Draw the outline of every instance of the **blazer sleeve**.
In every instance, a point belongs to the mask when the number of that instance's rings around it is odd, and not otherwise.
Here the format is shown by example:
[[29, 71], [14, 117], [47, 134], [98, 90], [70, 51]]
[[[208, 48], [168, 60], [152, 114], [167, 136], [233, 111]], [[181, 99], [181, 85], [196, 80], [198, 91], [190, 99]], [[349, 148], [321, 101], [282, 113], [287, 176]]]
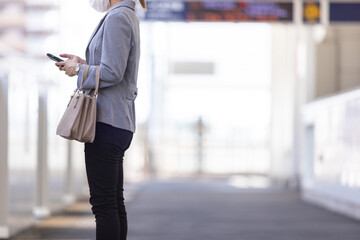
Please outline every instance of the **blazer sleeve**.
[[[106, 88], [120, 83], [123, 79], [126, 69], [131, 47], [132, 29], [130, 23], [122, 13], [108, 15], [104, 23], [104, 27], [101, 58], [100, 65], [100, 79], [101, 79], [99, 88]], [[95, 89], [95, 79], [96, 65], [90, 65], [88, 75], [83, 84], [83, 89]], [[82, 67], [78, 75], [77, 84], [79, 88], [81, 84], [84, 67]]]

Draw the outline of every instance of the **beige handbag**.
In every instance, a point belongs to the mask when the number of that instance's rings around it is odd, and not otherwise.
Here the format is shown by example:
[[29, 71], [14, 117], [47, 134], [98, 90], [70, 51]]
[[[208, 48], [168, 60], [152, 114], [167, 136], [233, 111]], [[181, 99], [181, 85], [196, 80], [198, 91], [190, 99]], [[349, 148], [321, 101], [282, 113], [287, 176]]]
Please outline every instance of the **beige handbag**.
[[69, 103], [58, 125], [57, 129], [56, 134], [70, 140], [76, 140], [80, 142], [93, 142], [95, 137], [96, 117], [96, 109], [98, 92], [100, 77], [100, 68], [98, 65], [96, 68], [96, 79], [95, 90], [89, 90], [86, 92], [82, 91], [83, 84], [87, 76], [89, 67], [88, 65], [85, 65], [82, 82], [80, 88], [75, 90], [74, 94], [72, 95]]

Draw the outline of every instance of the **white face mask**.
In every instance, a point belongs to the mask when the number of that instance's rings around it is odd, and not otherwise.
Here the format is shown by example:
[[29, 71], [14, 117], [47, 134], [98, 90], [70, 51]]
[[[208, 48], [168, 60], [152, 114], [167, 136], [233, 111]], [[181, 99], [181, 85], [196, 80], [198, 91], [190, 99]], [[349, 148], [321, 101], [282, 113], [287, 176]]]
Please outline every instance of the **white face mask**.
[[90, 4], [95, 10], [99, 12], [103, 12], [107, 11], [110, 7], [110, 0], [89, 0]]

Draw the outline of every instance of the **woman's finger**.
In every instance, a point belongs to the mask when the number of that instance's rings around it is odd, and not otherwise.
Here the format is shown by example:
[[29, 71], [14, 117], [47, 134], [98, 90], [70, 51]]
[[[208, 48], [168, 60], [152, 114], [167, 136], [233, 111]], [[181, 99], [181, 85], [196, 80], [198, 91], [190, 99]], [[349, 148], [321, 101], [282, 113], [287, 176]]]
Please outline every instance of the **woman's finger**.
[[65, 69], [65, 63], [63, 62], [59, 62], [54, 64], [59, 68], [60, 71], [64, 71]]
[[56, 62], [55, 65], [59, 67], [61, 67], [65, 65], [67, 63], [64, 61], [62, 62]]
[[75, 55], [64, 53], [59, 55], [61, 56], [59, 57], [62, 57], [72, 59], [74, 56]]

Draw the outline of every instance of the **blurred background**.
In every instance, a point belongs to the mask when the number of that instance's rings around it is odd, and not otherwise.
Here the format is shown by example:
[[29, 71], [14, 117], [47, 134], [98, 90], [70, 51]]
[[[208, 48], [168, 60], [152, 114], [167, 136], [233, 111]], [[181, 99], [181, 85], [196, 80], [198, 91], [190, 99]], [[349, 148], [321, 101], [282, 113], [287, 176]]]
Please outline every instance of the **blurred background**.
[[[180, 1], [148, 0], [148, 12], [143, 12], [138, 5], [137, 13], [141, 21], [141, 59], [138, 82], [139, 95], [136, 101], [137, 129], [134, 140], [125, 160], [125, 175], [127, 183], [147, 181], [153, 179], [193, 178], [225, 178], [230, 185], [240, 188], [268, 188], [275, 185], [300, 190], [303, 199], [355, 218], [360, 218], [360, 1], [323, 0], [319, 1]], [[90, 35], [103, 15], [90, 8], [87, 0], [0, 0], [0, 237], [5, 238], [29, 226], [38, 218], [49, 216], [88, 194], [84, 165], [82, 144], [67, 141], [54, 134], [72, 91], [76, 88], [75, 78], [69, 78], [58, 70], [46, 54], [72, 53], [83, 58]]]

